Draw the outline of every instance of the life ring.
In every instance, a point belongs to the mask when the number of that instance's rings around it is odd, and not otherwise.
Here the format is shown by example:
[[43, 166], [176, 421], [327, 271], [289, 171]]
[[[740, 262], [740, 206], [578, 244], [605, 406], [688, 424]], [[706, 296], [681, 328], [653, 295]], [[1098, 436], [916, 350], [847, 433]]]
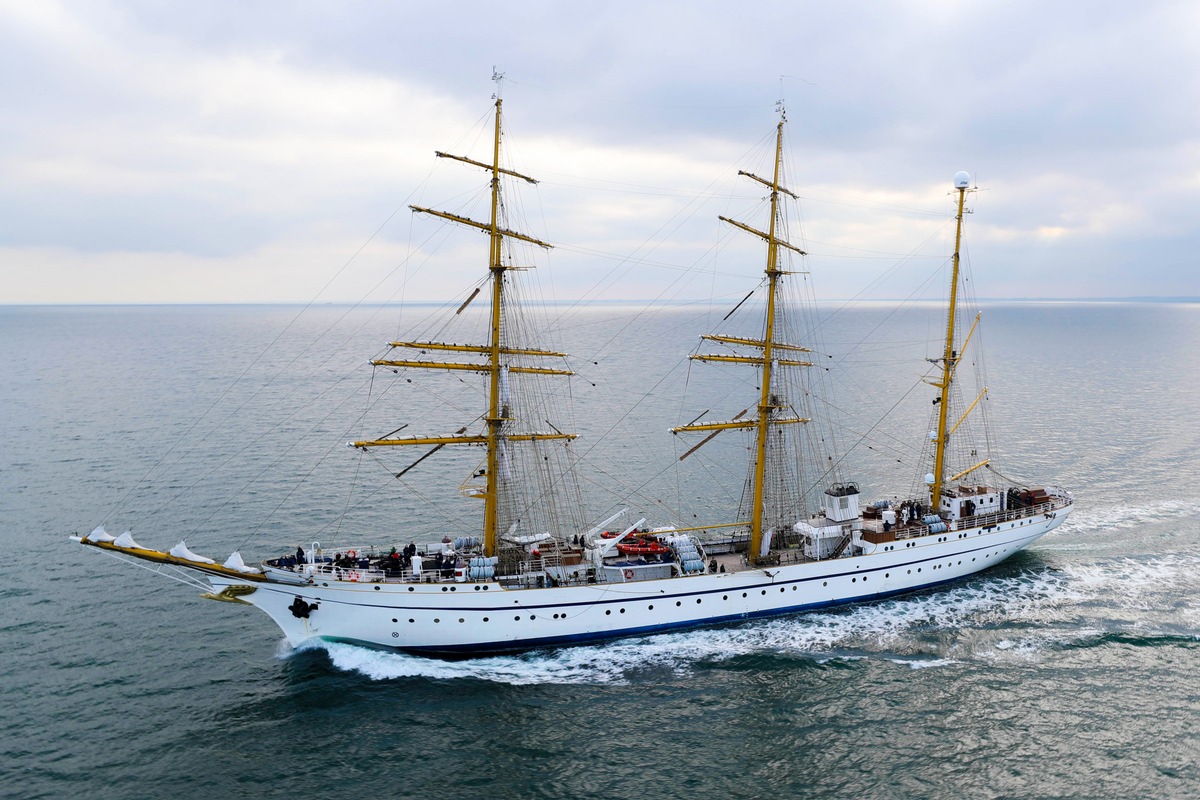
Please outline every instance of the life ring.
[[634, 570], [630, 569], [624, 569], [624, 578], [627, 580], [634, 578]]
[[361, 576], [359, 572], [355, 570], [347, 571], [347, 580], [354, 582], [358, 582]]
[[346, 554], [349, 558], [356, 559], [357, 559], [357, 552], [354, 550], [349, 550]]

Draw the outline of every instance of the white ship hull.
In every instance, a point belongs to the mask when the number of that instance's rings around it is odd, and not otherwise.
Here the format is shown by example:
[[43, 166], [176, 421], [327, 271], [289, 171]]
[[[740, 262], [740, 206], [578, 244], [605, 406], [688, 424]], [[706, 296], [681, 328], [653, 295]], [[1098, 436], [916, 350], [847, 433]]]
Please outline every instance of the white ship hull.
[[[1017, 553], [1060, 524], [1072, 508], [1067, 504], [1055, 511], [986, 528], [973, 528], [898, 541], [871, 554], [732, 572], [643, 581], [548, 588], [506, 589], [496, 582], [428, 583], [321, 581], [299, 587], [275, 583], [256, 583], [253, 593], [243, 594], [246, 585], [231, 577], [209, 576], [216, 592], [227, 590], [270, 615], [293, 647], [314, 639], [424, 654], [475, 655], [571, 644], [795, 612], [882, 598], [952, 581], [990, 567]], [[314, 607], [305, 619], [292, 611], [297, 598]]]

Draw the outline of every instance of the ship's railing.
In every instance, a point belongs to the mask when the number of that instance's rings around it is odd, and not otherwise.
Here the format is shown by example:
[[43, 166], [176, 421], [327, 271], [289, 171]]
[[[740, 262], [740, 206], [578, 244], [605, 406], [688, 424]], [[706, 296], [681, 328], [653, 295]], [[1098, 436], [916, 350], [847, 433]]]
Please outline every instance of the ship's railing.
[[[315, 578], [342, 581], [374, 583], [384, 582], [393, 583], [451, 583], [458, 582], [454, 571], [444, 566], [439, 570], [430, 563], [423, 566], [419, 575], [410, 568], [398, 570], [384, 570], [372, 565], [365, 568], [353, 566], [339, 566], [329, 563], [320, 563], [313, 565], [305, 565], [305, 571]], [[468, 578], [465, 582], [475, 582]]]
[[1072, 499], [1068, 496], [1063, 497], [1052, 497], [1049, 501], [1031, 506], [968, 517], [959, 520], [957, 527], [960, 529], [964, 527], [988, 527], [1005, 522], [1017, 520], [1040, 515], [1064, 508], [1072, 503]]
[[[1069, 494], [1064, 493], [1060, 496], [1052, 496], [1049, 501], [1035, 505], [961, 518], [955, 521], [955, 530], [990, 527], [1006, 522], [1019, 520], [1049, 513], [1070, 506], [1074, 502]], [[918, 521], [893, 528], [897, 540], [919, 537], [929, 535], [929, 527]]]

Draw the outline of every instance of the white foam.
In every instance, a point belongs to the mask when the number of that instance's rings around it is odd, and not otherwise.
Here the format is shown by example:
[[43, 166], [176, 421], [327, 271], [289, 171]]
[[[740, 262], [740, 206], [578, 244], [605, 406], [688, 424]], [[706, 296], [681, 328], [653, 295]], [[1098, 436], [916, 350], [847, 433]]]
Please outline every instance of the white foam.
[[897, 664], [907, 666], [914, 670], [949, 666], [961, 663], [959, 660], [946, 658], [936, 659], [916, 660], [896, 658], [890, 659], [890, 661]]
[[640, 640], [627, 640], [607, 645], [576, 647], [511, 656], [500, 656], [459, 661], [443, 661], [396, 653], [377, 651], [336, 643], [310, 643], [298, 649], [320, 648], [325, 650], [333, 665], [340, 670], [357, 672], [373, 680], [387, 680], [409, 677], [422, 677], [432, 679], [476, 679], [516, 685], [551, 684], [626, 684], [630, 682], [628, 671], [653, 666], [654, 654], [639, 644]]
[[1189, 500], [1169, 500], [1147, 505], [1120, 505], [1105, 507], [1076, 508], [1056, 531], [1056, 535], [1072, 535], [1106, 533], [1116, 530], [1126, 530], [1177, 519], [1192, 518], [1196, 512], [1196, 503]]

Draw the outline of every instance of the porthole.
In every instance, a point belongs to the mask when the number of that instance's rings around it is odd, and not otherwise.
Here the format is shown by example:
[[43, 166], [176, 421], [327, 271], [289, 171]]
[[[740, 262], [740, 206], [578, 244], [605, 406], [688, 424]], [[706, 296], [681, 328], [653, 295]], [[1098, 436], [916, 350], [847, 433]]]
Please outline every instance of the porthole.
[[761, 593], [761, 594], [765, 596], [766, 594], [766, 590], [762, 590]]
[[450, 589], [451, 592], [455, 592], [457, 588], [452, 586]]
[[477, 585], [473, 587], [475, 591], [478, 591], [482, 588], [478, 585]]
[[394, 618], [392, 620], [393, 623], [397, 623], [398, 621], [398, 619]]
[[[517, 621], [521, 620], [519, 615], [516, 616], [514, 616], [514, 620]], [[610, 613], [609, 611], [608, 613]]]
[[375, 591], [379, 591], [380, 589], [380, 587], [379, 586], [375, 586], [373, 587]]
[[746, 598], [748, 596], [747, 593], [743, 592], [743, 598]]
[[824, 586], [828, 586], [828, 582], [826, 581], [824, 581], [822, 585]]
[[653, 610], [654, 608], [653, 604], [651, 604], [648, 606], [648, 610]]
[[463, 623], [465, 622], [465, 618], [459, 618], [458, 622]]
[[677, 601], [676, 604], [677, 607], [681, 606], [681, 601]]
[[857, 582], [857, 578], [852, 578], [852, 583], [853, 583]]
[[483, 620], [484, 623], [489, 622], [489, 618], [488, 617], [484, 617]]
[[611, 609], [608, 609], [605, 611], [606, 615], [611, 615]]
[[780, 587], [780, 592], [783, 593], [786, 591], [786, 587]]
[[626, 609], [622, 608], [618, 611], [622, 614], [624, 614]]
[[414, 587], [410, 586], [409, 588], [408, 586], [408, 591], [411, 592], [415, 591]]
[[407, 621], [409, 621], [409, 623], [415, 623], [415, 619], [411, 618]]
[[886, 578], [890, 577], [890, 573], [885, 573], [885, 578]]
[[728, 600], [728, 595], [723, 595], [723, 597], [722, 599], [726, 601]]
[[448, 587], [443, 586], [441, 589], [442, 592], [446, 592], [448, 591]]
[[696, 601], [697, 604], [699, 604], [702, 602], [701, 598], [697, 598]]
[[433, 619], [434, 623], [440, 623], [440, 619], [438, 618]]

